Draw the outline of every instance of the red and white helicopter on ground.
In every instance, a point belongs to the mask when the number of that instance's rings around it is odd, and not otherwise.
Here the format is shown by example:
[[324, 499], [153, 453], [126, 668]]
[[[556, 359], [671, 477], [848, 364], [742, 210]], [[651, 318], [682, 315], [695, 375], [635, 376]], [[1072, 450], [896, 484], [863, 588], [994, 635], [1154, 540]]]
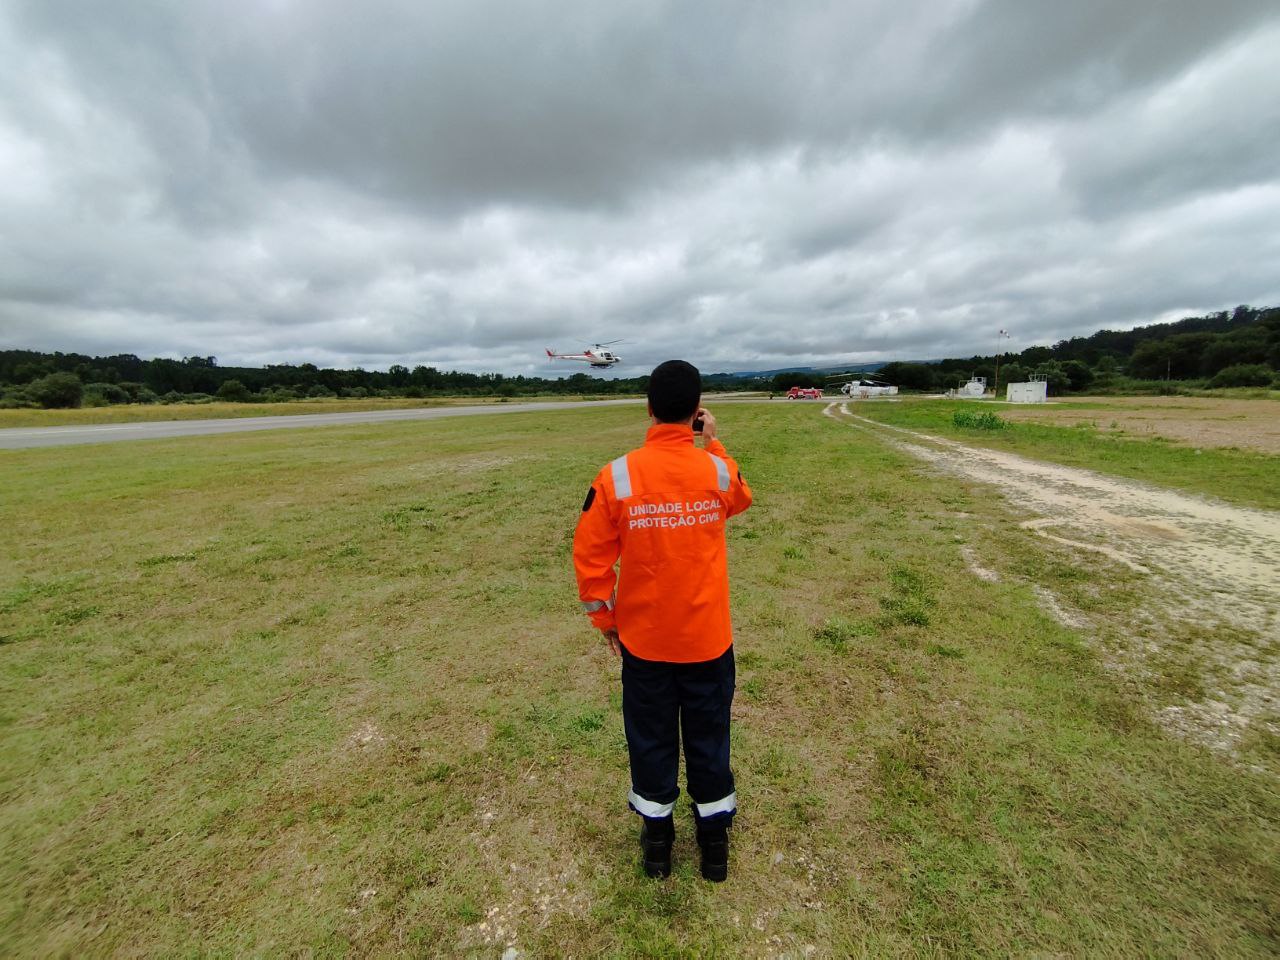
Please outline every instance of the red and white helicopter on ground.
[[586, 362], [593, 368], [606, 369], [621, 362], [621, 357], [605, 348], [624, 341], [616, 340], [601, 344], [593, 344], [594, 349], [586, 349], [580, 354], [558, 354], [547, 348], [546, 353], [549, 360], [570, 360]]

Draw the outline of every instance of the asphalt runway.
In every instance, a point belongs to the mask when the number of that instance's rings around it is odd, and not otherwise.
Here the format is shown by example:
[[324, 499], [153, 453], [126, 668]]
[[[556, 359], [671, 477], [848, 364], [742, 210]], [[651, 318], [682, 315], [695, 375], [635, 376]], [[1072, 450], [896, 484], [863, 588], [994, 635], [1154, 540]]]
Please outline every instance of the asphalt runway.
[[0, 449], [20, 449], [238, 433], [254, 431], [425, 420], [453, 417], [533, 412], [644, 403], [636, 398], [600, 401], [535, 402], [370, 411], [221, 419], [144, 422], [121, 424], [74, 425], [36, 428], [0, 428]]

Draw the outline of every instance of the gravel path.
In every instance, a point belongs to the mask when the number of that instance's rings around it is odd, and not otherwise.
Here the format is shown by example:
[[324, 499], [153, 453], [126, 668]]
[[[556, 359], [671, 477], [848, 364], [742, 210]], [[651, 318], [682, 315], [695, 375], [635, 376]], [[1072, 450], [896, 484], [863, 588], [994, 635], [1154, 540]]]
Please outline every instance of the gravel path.
[[[1214, 746], [1229, 748], [1256, 722], [1280, 734], [1280, 513], [1238, 506], [1081, 469], [1052, 464], [873, 421], [850, 411], [848, 404], [829, 404], [823, 412], [832, 419], [875, 435], [949, 473], [992, 486], [1021, 511], [1035, 514], [1023, 527], [1086, 554], [1107, 558], [1151, 579], [1165, 602], [1132, 626], [1137, 652], [1145, 658], [1157, 652], [1173, 621], [1201, 624], [1205, 640], [1194, 656], [1204, 667], [1208, 695], [1203, 702], [1164, 708], [1161, 720]], [[1228, 642], [1226, 634], [1251, 638], [1249, 643]]]

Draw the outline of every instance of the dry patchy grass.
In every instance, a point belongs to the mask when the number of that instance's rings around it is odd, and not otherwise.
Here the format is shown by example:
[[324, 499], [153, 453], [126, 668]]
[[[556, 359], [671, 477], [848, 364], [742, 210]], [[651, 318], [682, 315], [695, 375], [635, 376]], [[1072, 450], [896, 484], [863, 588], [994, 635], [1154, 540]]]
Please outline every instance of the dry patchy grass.
[[[901, 426], [1038, 459], [1215, 497], [1232, 503], [1275, 510], [1280, 509], [1280, 457], [1263, 452], [1218, 445], [1198, 447], [1169, 442], [1161, 436], [1131, 436], [1119, 430], [1103, 429], [1099, 422], [1113, 418], [1108, 398], [1090, 398], [1078, 404], [1077, 413], [1088, 413], [1069, 426], [1042, 421], [1057, 416], [1057, 407], [1045, 407], [1047, 414], [1023, 413], [1031, 408], [1005, 404], [993, 405], [981, 402], [910, 398], [898, 403], [850, 403], [851, 412], [890, 425]], [[1002, 430], [971, 430], [955, 425], [954, 414], [978, 410], [1014, 421]], [[1164, 411], [1169, 424], [1187, 411], [1168, 406]], [[1216, 403], [1183, 398], [1171, 398], [1176, 403]], [[1262, 400], [1263, 409], [1280, 409], [1273, 401]], [[1192, 410], [1189, 423], [1198, 415]]]
[[1070, 398], [1043, 405], [1002, 405], [996, 408], [1001, 416], [1012, 420], [1070, 426], [1085, 424], [1103, 432], [1145, 439], [1156, 437], [1194, 448], [1235, 448], [1280, 455], [1280, 406], [1275, 399], [1259, 398], [1163, 397], [1090, 397], [1079, 399]]

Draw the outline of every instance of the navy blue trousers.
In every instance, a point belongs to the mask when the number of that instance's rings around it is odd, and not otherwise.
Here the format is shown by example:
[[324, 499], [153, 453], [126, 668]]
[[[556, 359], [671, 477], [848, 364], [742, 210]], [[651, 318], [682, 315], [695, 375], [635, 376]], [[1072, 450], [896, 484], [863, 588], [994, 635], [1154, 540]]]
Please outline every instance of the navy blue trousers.
[[716, 660], [694, 663], [659, 662], [640, 659], [622, 646], [623, 719], [629, 754], [632, 784], [628, 805], [640, 815], [655, 818], [670, 816], [680, 791], [677, 785], [680, 743], [683, 739], [688, 789], [698, 821], [705, 823], [729, 822], [736, 811], [736, 795], [730, 763], [730, 712], [735, 686], [735, 664], [732, 646]]

